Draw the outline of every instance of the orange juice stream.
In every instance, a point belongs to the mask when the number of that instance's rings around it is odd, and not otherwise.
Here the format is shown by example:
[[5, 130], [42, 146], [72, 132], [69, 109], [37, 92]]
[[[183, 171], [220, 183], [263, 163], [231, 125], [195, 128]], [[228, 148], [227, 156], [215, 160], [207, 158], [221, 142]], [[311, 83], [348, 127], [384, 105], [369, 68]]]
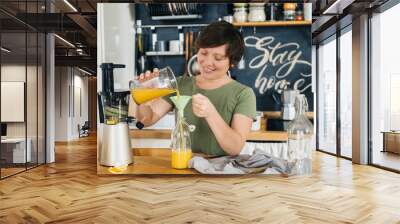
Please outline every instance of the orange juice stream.
[[154, 99], [171, 94], [172, 93], [176, 92], [176, 90], [175, 89], [167, 88], [138, 88], [140, 89], [135, 89], [131, 90], [131, 94], [134, 100], [137, 104], [141, 104]]

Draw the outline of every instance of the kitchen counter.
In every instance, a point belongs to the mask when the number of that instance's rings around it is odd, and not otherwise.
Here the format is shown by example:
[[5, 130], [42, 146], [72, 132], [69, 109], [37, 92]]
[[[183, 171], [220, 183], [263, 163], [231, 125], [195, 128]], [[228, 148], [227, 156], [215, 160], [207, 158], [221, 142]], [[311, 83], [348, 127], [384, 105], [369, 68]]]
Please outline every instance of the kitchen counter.
[[[281, 142], [287, 141], [288, 137], [287, 132], [281, 131], [254, 131], [250, 132], [247, 138], [248, 141], [283, 141]], [[138, 139], [143, 138], [141, 139], [151, 138], [166, 139], [170, 139], [171, 134], [171, 130], [162, 130], [148, 129], [145, 129], [141, 130], [130, 130], [130, 136], [133, 138]]]
[[[139, 175], [149, 174], [154, 175], [166, 174], [171, 175], [191, 175], [195, 174], [199, 175], [199, 173], [193, 169], [184, 169], [180, 170], [171, 168], [171, 150], [165, 145], [163, 146], [154, 147], [144, 146], [134, 146], [134, 163], [128, 166], [126, 170], [116, 173], [109, 172], [109, 167], [98, 165], [97, 170], [98, 175], [118, 175], [122, 174]], [[286, 142], [288, 138], [287, 132], [279, 131], [253, 131], [249, 133], [247, 140], [249, 142]], [[146, 140], [154, 142], [154, 139], [169, 141], [171, 134], [171, 130], [165, 130], [145, 129], [143, 130], [129, 130], [130, 137], [134, 139], [143, 139], [140, 141]], [[248, 143], [251, 144], [259, 144], [257, 143]]]
[[142, 148], [134, 149], [134, 163], [128, 166], [126, 170], [118, 173], [112, 173], [109, 171], [109, 167], [97, 165], [97, 175], [120, 175], [122, 174], [139, 175], [149, 174], [154, 175], [164, 174], [174, 175], [178, 174], [183, 175], [191, 175], [195, 174], [200, 175], [196, 170], [192, 169], [184, 169], [180, 170], [171, 168], [171, 150], [164, 148], [147, 148], [149, 149]]
[[[280, 111], [266, 111], [264, 112], [263, 113], [263, 117], [266, 119], [282, 119], [282, 112]], [[305, 114], [308, 119], [313, 120], [314, 118], [314, 112], [306, 112]]]

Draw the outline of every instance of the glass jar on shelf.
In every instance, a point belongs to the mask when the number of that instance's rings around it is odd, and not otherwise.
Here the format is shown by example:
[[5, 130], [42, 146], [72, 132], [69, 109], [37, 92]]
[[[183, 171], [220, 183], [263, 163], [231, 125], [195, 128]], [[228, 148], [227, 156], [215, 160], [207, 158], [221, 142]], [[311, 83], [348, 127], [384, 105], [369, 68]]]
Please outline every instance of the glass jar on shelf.
[[290, 122], [288, 128], [288, 162], [295, 164], [295, 168], [294, 173], [300, 175], [310, 175], [312, 171], [313, 134], [313, 125], [309, 120], [306, 115], [306, 111], [308, 107], [307, 99], [304, 94], [299, 94], [296, 98], [295, 103], [296, 111], [296, 115], [293, 121]]
[[295, 18], [296, 3], [284, 3], [283, 5], [284, 13], [283, 11], [284, 15], [284, 20], [288, 21], [292, 21], [296, 19]]
[[247, 7], [240, 7], [236, 8], [235, 6], [234, 11], [234, 15], [233, 15], [235, 23], [236, 22], [247, 22], [248, 16], [247, 11]]
[[265, 7], [265, 3], [249, 3], [250, 7], [249, 8], [248, 21], [251, 22], [259, 22], [264, 21], [266, 20]]
[[266, 6], [268, 14], [268, 19], [271, 21], [275, 21], [276, 19], [276, 12], [277, 8], [275, 3], [268, 3], [267, 8]]
[[303, 4], [298, 4], [295, 11], [295, 20], [298, 21], [303, 21], [304, 19]]

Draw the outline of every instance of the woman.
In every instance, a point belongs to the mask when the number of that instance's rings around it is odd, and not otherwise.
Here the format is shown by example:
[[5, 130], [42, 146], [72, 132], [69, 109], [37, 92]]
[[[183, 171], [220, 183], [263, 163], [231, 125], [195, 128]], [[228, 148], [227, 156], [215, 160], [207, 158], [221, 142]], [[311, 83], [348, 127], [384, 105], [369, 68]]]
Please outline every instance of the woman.
[[[256, 116], [256, 99], [252, 89], [232, 79], [228, 75], [228, 70], [237, 65], [244, 53], [244, 42], [240, 33], [229, 23], [221, 21], [208, 25], [201, 33], [196, 41], [197, 55], [197, 61], [199, 66], [200, 74], [194, 77], [187, 77], [185, 76], [178, 78], [178, 87], [181, 95], [187, 95], [192, 96], [192, 100], [188, 104], [185, 110], [185, 117], [188, 123], [196, 126], [195, 131], [191, 133], [192, 149], [195, 152], [200, 152], [212, 155], [238, 155], [246, 142], [246, 137], [250, 130], [253, 120]], [[173, 104], [168, 97], [164, 97], [151, 102], [150, 104], [139, 105], [136, 109], [136, 118], [146, 126], [149, 126], [155, 123], [167, 113], [173, 109]], [[156, 68], [152, 73], [149, 71], [139, 76], [139, 79], [144, 81], [157, 75], [158, 71]]]

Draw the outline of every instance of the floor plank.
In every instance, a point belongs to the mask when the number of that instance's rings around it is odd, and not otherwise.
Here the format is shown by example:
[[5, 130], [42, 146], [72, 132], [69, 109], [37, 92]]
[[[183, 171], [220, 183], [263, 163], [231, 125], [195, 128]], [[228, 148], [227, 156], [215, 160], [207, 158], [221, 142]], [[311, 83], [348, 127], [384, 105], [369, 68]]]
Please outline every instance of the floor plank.
[[236, 177], [190, 176], [181, 177], [169, 176], [97, 176], [96, 171], [96, 140], [94, 136], [65, 144], [56, 144], [56, 163], [37, 168], [0, 181], [0, 223], [152, 223], [400, 223], [400, 175], [368, 166], [355, 165], [348, 161], [317, 152], [313, 164], [314, 171], [311, 177], [290, 177], [268, 176], [258, 177], [250, 176]]
[[374, 164], [400, 171], [400, 154], [392, 153], [393, 152], [388, 152], [374, 151], [373, 158], [373, 164]]

